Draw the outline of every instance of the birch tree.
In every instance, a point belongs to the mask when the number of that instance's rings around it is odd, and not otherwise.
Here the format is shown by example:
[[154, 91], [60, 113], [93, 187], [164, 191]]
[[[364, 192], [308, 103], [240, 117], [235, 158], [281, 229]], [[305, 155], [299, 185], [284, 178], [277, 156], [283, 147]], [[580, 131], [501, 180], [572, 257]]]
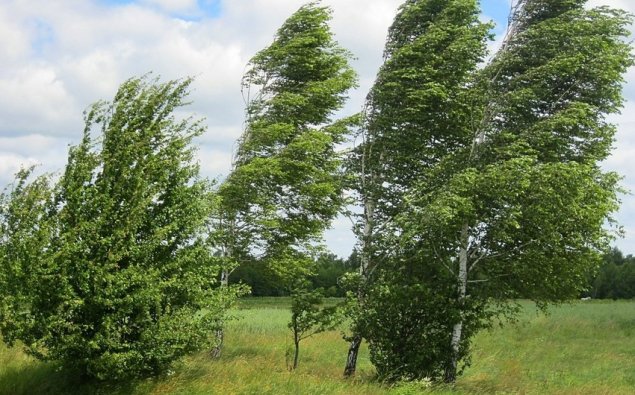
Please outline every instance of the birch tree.
[[[343, 106], [347, 98], [346, 92], [356, 85], [356, 74], [348, 63], [352, 55], [336, 43], [328, 24], [331, 18], [331, 10], [314, 2], [302, 7], [287, 20], [278, 31], [272, 44], [255, 55], [249, 63], [241, 85], [247, 102], [245, 130], [237, 144], [232, 171], [221, 187], [225, 251], [227, 258], [239, 263], [245, 257], [257, 258], [264, 264], [270, 264], [284, 277], [291, 279], [304, 273], [306, 265], [310, 260], [307, 255], [342, 207], [343, 178], [341, 172], [341, 159], [336, 150], [337, 145], [343, 142], [350, 126], [356, 122], [355, 118], [333, 119], [334, 114]], [[225, 281], [230, 272], [224, 272]]]
[[[397, 231], [395, 220], [397, 214], [403, 211], [404, 198], [420, 180], [427, 170], [459, 147], [469, 119], [467, 112], [472, 99], [468, 87], [478, 63], [483, 59], [490, 25], [478, 21], [479, 10], [474, 0], [446, 1], [407, 1], [402, 5], [389, 30], [384, 56], [384, 63], [368, 96], [365, 108], [361, 139], [349, 163], [357, 181], [355, 187], [363, 207], [358, 230], [361, 253], [358, 288], [353, 316], [355, 322], [345, 370], [346, 377], [354, 373], [358, 349], [363, 336], [376, 339], [378, 327], [369, 320], [367, 297], [380, 296], [371, 291], [373, 279], [381, 275], [379, 266], [389, 266], [388, 261], [395, 258], [395, 242], [390, 235]], [[378, 319], [383, 313], [380, 309], [375, 311]]]
[[[598, 164], [610, 154], [615, 129], [605, 118], [618, 111], [622, 103], [621, 89], [624, 71], [634, 63], [626, 39], [631, 18], [626, 13], [608, 8], [587, 9], [583, 0], [528, 0], [515, 2], [506, 39], [496, 54], [481, 67], [475, 67], [483, 53], [483, 31], [471, 42], [462, 40], [433, 47], [447, 31], [467, 32], [478, 12], [474, 1], [407, 1], [402, 9], [428, 8], [442, 15], [470, 14], [472, 18], [437, 25], [422, 17], [415, 19], [420, 36], [415, 41], [427, 46], [424, 55], [435, 62], [418, 61], [405, 66], [401, 75], [411, 77], [414, 69], [431, 78], [419, 96], [403, 94], [393, 99], [413, 119], [431, 122], [414, 124], [414, 136], [403, 140], [404, 146], [382, 159], [382, 197], [386, 196], [389, 232], [381, 233], [383, 254], [366, 305], [365, 321], [373, 360], [380, 374], [390, 379], [428, 377], [453, 383], [467, 360], [471, 336], [490, 324], [495, 316], [514, 314], [513, 298], [530, 298], [542, 306], [577, 296], [612, 235], [603, 227], [617, 207], [618, 175], [601, 170]], [[411, 80], [395, 81], [379, 77], [373, 92], [411, 86]], [[442, 57], [460, 48], [477, 60], [465, 69], [458, 67], [464, 56]], [[398, 129], [400, 117], [393, 115], [380, 127], [384, 134]], [[459, 80], [449, 78], [455, 70], [464, 70]], [[458, 81], [452, 89], [443, 90], [447, 81]], [[416, 53], [413, 47], [403, 46], [405, 55]], [[391, 328], [394, 335], [378, 329], [382, 324]], [[391, 171], [402, 181], [390, 182]], [[404, 175], [396, 171], [403, 162]], [[411, 104], [404, 100], [409, 97], [417, 97]]]

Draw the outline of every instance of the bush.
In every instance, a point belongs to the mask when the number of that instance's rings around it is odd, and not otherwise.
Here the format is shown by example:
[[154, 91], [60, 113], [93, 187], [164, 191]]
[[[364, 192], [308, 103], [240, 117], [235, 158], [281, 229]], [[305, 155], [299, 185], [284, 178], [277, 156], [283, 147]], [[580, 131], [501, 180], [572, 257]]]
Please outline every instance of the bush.
[[390, 382], [425, 380], [439, 381], [443, 379], [443, 375], [452, 355], [451, 342], [453, 326], [458, 320], [457, 314], [462, 314], [464, 335], [460, 344], [459, 356], [465, 366], [469, 363], [467, 359], [470, 336], [483, 326], [485, 322], [481, 316], [489, 316], [483, 312], [483, 305], [466, 299], [463, 306], [458, 306], [455, 297], [456, 290], [452, 283], [443, 278], [444, 273], [433, 266], [415, 262], [402, 262], [396, 263], [384, 261], [377, 275], [367, 289], [363, 305], [364, 310], [357, 321], [363, 335], [368, 340], [371, 361], [376, 368], [379, 379]]
[[0, 197], [0, 332], [9, 345], [21, 340], [29, 353], [41, 359], [59, 362], [62, 367], [77, 369], [85, 376], [113, 380], [158, 374], [166, 371], [180, 356], [211, 346], [211, 333], [222, 324], [225, 311], [236, 295], [236, 289], [220, 290], [214, 285], [222, 262], [213, 256], [213, 246], [207, 235], [207, 221], [213, 209], [210, 184], [198, 178], [198, 167], [193, 161], [192, 138], [204, 131], [198, 122], [175, 121], [172, 111], [182, 105], [190, 80], [161, 83], [140, 78], [129, 80], [121, 86], [112, 103], [98, 103], [86, 114], [86, 126], [82, 143], [71, 149], [65, 172], [55, 186], [45, 175], [29, 183], [30, 170], [21, 172], [13, 189]]

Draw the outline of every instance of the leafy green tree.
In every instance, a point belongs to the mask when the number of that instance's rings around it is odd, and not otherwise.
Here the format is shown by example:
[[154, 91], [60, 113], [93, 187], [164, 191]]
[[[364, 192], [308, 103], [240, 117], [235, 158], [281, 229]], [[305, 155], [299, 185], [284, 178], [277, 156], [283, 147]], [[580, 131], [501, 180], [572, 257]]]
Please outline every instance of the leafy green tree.
[[[541, 306], [578, 296], [589, 273], [597, 267], [601, 251], [607, 247], [611, 234], [602, 227], [617, 207], [617, 174], [603, 172], [597, 164], [609, 155], [615, 128], [606, 121], [606, 115], [617, 111], [622, 104], [621, 87], [625, 70], [633, 63], [630, 47], [625, 41], [631, 20], [629, 14], [607, 8], [586, 9], [584, 0], [529, 0], [516, 2], [508, 32], [498, 53], [483, 67], [476, 67], [483, 54], [487, 30], [478, 21], [475, 0], [415, 0], [406, 2], [394, 25], [400, 28], [387, 45], [388, 56], [371, 93], [367, 141], [380, 141], [383, 132], [393, 138], [385, 144], [374, 144], [377, 160], [367, 160], [381, 184], [375, 193], [377, 217], [385, 220], [388, 232], [376, 230], [376, 239], [382, 253], [370, 291], [366, 300], [366, 321], [373, 325], [364, 331], [381, 374], [391, 379], [427, 377], [455, 382], [462, 361], [467, 362], [470, 337], [497, 316], [514, 314], [513, 298], [531, 298]], [[402, 336], [381, 336], [376, 327], [399, 316]], [[399, 347], [441, 357], [419, 357], [406, 361], [397, 359]], [[410, 300], [417, 297], [431, 306], [411, 306]], [[397, 305], [383, 308], [387, 298]], [[391, 103], [401, 104], [390, 113]], [[384, 74], [394, 64], [394, 73]], [[418, 326], [422, 314], [428, 318]]]
[[[235, 269], [230, 278], [230, 283], [244, 284], [250, 287], [252, 296], [288, 296], [290, 291], [287, 277], [283, 278], [276, 270], [269, 265], [264, 264], [258, 260], [247, 260], [242, 262], [240, 266]], [[317, 256], [310, 265], [311, 269], [305, 279], [310, 282], [306, 289], [316, 290], [320, 288], [324, 289], [324, 296], [329, 297], [344, 297], [344, 290], [340, 285], [340, 278], [345, 274], [351, 270], [346, 264], [344, 260], [331, 253], [322, 253]]]
[[[396, 280], [388, 271], [399, 269], [388, 262], [395, 259], [396, 241], [390, 236], [396, 232], [395, 216], [404, 210], [405, 197], [432, 166], [458, 147], [466, 131], [464, 126], [469, 120], [469, 108], [474, 99], [468, 88], [478, 64], [484, 58], [489, 25], [480, 22], [477, 2], [471, 0], [406, 1], [401, 7], [389, 31], [384, 55], [385, 61], [368, 96], [362, 131], [362, 141], [349, 162], [351, 170], [357, 175], [355, 188], [363, 206], [358, 232], [360, 243], [360, 259], [358, 288], [353, 294], [357, 308], [351, 309], [354, 323], [345, 375], [351, 375], [355, 372], [356, 356], [363, 336], [379, 347], [379, 339], [373, 337], [381, 332], [381, 328], [368, 325], [370, 311], [377, 315], [377, 325], [390, 325], [390, 321], [382, 323], [388, 316], [368, 305], [370, 294], [382, 295], [371, 290], [376, 280], [384, 274]], [[438, 136], [430, 135], [431, 130], [438, 131]]]
[[55, 279], [48, 274], [52, 256], [47, 251], [51, 244], [56, 223], [54, 215], [53, 188], [48, 175], [41, 176], [29, 183], [29, 178], [35, 169], [31, 168], [19, 172], [11, 189], [0, 194], [0, 333], [7, 344], [12, 345], [19, 339], [28, 345], [37, 343], [44, 331], [39, 331], [41, 317], [30, 308], [34, 303], [43, 308], [48, 307], [48, 302], [57, 286]]
[[219, 292], [216, 279], [221, 264], [212, 254], [212, 239], [208, 237], [207, 222], [213, 211], [211, 185], [198, 176], [198, 166], [193, 160], [192, 139], [205, 131], [200, 122], [189, 119], [178, 120], [171, 114], [182, 105], [191, 79], [161, 83], [144, 77], [130, 79], [121, 85], [113, 101], [96, 103], [86, 114], [84, 137], [80, 144], [71, 148], [65, 171], [53, 188], [47, 187], [47, 178], [39, 178], [28, 184], [28, 172], [20, 173], [14, 190], [2, 200], [0, 257], [2, 285], [2, 302], [0, 319], [3, 339], [11, 344], [20, 339], [30, 354], [44, 360], [59, 361], [64, 368], [77, 368], [81, 374], [104, 380], [120, 379], [164, 373], [181, 356], [209, 346], [212, 332], [223, 323], [225, 311], [236, 292]]
[[243, 91], [247, 94], [246, 129], [239, 141], [232, 172], [221, 188], [224, 208], [230, 221], [235, 223], [232, 241], [241, 253], [259, 252], [263, 256], [274, 256], [288, 249], [301, 250], [306, 243], [320, 236], [342, 205], [341, 192], [340, 158], [335, 149], [337, 144], [342, 142], [351, 120], [333, 122], [331, 116], [344, 105], [347, 91], [355, 85], [356, 75], [347, 62], [351, 56], [335, 43], [328, 25], [330, 9], [311, 3], [302, 7], [284, 23], [277, 33], [273, 43], [253, 57], [243, 80]]
[[229, 284], [243, 284], [249, 287], [251, 296], [257, 297], [264, 296], [289, 296], [288, 286], [278, 273], [268, 265], [264, 265], [258, 260], [253, 259], [247, 260], [241, 262], [232, 273], [229, 279]]
[[344, 260], [331, 253], [323, 253], [318, 256], [314, 264], [314, 274], [309, 277], [312, 289], [324, 289], [325, 296], [330, 297], [341, 297], [345, 296], [344, 290], [340, 285], [340, 279], [347, 273], [351, 271], [351, 267], [347, 265]]
[[[245, 131], [239, 141], [234, 159], [233, 170], [221, 187], [222, 233], [219, 237], [223, 240], [225, 255], [228, 260], [238, 263], [255, 259], [270, 266], [291, 285], [291, 279], [307, 274], [301, 263], [312, 261], [306, 258], [343, 205], [342, 190], [341, 160], [335, 149], [342, 142], [354, 118], [332, 121], [333, 114], [342, 107], [346, 99], [346, 92], [356, 84], [356, 75], [349, 64], [350, 54], [338, 46], [328, 25], [331, 15], [330, 9], [310, 2], [288, 18], [278, 31], [272, 44], [258, 53], [251, 59], [243, 79], [243, 92], [247, 103]], [[225, 271], [224, 278], [229, 277], [230, 271]]]

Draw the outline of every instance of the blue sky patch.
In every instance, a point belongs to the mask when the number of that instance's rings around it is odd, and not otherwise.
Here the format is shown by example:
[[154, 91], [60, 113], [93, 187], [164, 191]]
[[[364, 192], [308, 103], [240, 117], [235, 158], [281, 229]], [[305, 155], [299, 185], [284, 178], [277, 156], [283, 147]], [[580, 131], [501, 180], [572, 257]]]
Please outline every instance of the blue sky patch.
[[41, 19], [35, 19], [32, 21], [34, 32], [35, 32], [33, 40], [31, 42], [31, 48], [33, 52], [36, 56], [42, 56], [48, 47], [55, 42], [55, 32], [52, 26], [43, 20]]
[[503, 31], [506, 27], [510, 11], [510, 5], [509, 0], [482, 0], [481, 5], [482, 13], [488, 18], [492, 18], [496, 24], [495, 30], [497, 33]]
[[200, 10], [208, 17], [219, 17], [222, 12], [222, 4], [221, 0], [198, 0], [198, 5]]
[[[203, 19], [214, 18], [218, 18], [222, 12], [222, 0], [197, 0], [197, 5], [196, 10], [185, 12], [169, 12], [169, 15], [173, 17], [189, 21], [199, 21]], [[139, 0], [97, 0], [102, 4], [109, 6], [119, 6], [131, 4], [138, 4], [150, 6]], [[160, 8], [155, 6], [154, 8]]]

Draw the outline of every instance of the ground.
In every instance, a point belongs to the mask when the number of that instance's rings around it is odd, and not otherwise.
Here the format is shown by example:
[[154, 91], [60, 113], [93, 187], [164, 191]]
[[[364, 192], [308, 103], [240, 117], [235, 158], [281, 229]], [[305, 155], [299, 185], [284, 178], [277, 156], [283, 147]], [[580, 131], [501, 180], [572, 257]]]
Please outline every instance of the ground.
[[439, 386], [428, 388], [425, 382], [389, 386], [373, 380], [373, 370], [366, 347], [361, 351], [357, 378], [351, 380], [342, 379], [342, 373], [347, 347], [339, 330], [321, 334], [302, 342], [299, 369], [295, 372], [288, 372], [288, 356], [292, 349], [291, 335], [286, 325], [290, 316], [288, 299], [253, 298], [241, 301], [241, 308], [233, 312], [236, 317], [226, 330], [226, 346], [221, 360], [213, 360], [207, 351], [188, 358], [166, 377], [127, 384], [80, 383], [77, 378], [56, 369], [54, 365], [38, 362], [27, 356], [17, 347], [10, 349], [0, 345], [0, 394], [15, 395], [26, 394], [136, 394], [321, 394], [460, 394], [631, 394], [635, 393], [635, 301], [580, 301], [549, 309], [549, 315], [538, 313], [530, 303], [523, 303], [523, 312], [518, 322], [483, 332], [474, 339], [472, 364], [453, 387]]

